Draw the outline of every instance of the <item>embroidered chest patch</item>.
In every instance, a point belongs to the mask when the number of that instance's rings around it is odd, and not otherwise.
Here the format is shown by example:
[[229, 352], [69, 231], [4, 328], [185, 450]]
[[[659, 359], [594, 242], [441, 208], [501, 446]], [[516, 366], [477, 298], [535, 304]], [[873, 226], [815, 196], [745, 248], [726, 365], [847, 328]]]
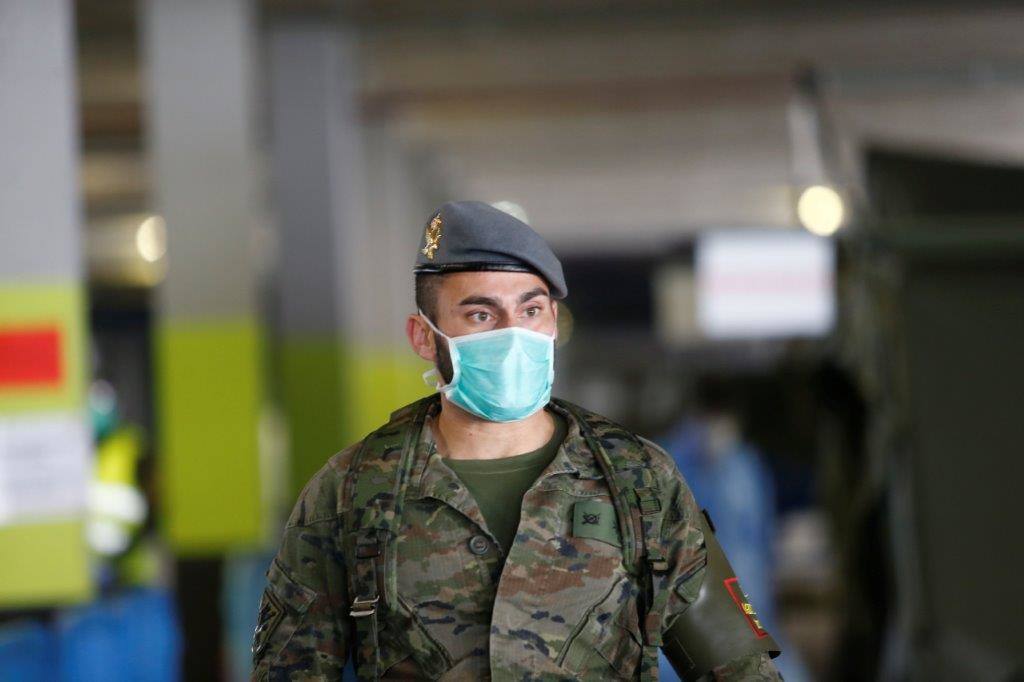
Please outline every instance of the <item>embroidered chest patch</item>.
[[612, 504], [593, 500], [584, 501], [576, 502], [573, 508], [573, 524], [572, 533], [573, 537], [595, 539], [618, 547], [622, 547], [617, 526], [615, 509]]

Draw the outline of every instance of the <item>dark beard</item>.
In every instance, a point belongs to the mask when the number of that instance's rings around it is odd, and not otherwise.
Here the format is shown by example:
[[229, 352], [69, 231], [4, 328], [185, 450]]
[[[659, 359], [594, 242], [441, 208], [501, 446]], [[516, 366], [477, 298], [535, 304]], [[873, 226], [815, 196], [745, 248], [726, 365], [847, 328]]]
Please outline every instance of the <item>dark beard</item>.
[[453, 369], [450, 355], [446, 341], [442, 341], [436, 334], [435, 336], [436, 365], [439, 373], [444, 383], [447, 384], [451, 382], [453, 375]]

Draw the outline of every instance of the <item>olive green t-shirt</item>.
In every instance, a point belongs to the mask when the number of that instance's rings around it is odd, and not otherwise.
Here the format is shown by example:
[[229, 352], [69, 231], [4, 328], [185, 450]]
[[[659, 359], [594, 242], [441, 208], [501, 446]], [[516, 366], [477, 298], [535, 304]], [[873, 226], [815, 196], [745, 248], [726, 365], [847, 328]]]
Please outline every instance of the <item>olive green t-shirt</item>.
[[508, 554], [519, 523], [523, 496], [554, 458], [567, 433], [567, 425], [560, 415], [553, 413], [555, 428], [552, 436], [546, 444], [536, 450], [519, 455], [489, 460], [475, 460], [444, 458], [443, 462], [455, 472], [477, 502], [488, 528], [500, 544], [504, 557]]

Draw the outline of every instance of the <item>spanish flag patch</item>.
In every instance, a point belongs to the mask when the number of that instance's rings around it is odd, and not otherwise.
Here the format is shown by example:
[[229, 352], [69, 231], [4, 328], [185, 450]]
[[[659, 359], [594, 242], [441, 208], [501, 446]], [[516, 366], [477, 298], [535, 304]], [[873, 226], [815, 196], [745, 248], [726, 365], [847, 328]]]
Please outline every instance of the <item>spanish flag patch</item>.
[[743, 614], [748, 624], [759, 639], [768, 636], [767, 632], [762, 626], [755, 610], [748, 598], [741, 588], [736, 577], [732, 577], [724, 580], [724, 586], [732, 598]]

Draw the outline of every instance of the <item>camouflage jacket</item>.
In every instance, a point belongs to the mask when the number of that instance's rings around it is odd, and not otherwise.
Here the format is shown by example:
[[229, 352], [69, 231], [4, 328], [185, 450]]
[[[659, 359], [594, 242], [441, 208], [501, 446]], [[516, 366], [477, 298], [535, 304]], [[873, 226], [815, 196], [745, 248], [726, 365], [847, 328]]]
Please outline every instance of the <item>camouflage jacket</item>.
[[[515, 680], [637, 679], [644, 646], [637, 601], [642, 588], [624, 566], [617, 531], [607, 523], [581, 524], [573, 509], [615, 518], [609, 488], [574, 416], [552, 402], [549, 406], [567, 419], [568, 433], [550, 465], [524, 495], [520, 525], [511, 548], [499, 547], [473, 498], [437, 452], [430, 424], [439, 406], [435, 403], [416, 443], [396, 541], [387, 546], [396, 553], [393, 589], [398, 598], [381, 610], [376, 647], [382, 679]], [[332, 457], [304, 488], [286, 526], [280, 548], [269, 569], [254, 644], [254, 680], [339, 679], [348, 655], [373, 655], [355, 635], [345, 557], [343, 487], [359, 442]], [[664, 574], [670, 589], [663, 622], [667, 625], [693, 601], [703, 578], [704, 551], [698, 506], [671, 459], [655, 445], [642, 440], [650, 450], [652, 474], [666, 510], [661, 535], [669, 570]], [[779, 680], [766, 653], [735, 660], [712, 672], [714, 679]], [[498, 558], [506, 552], [503, 570]]]

